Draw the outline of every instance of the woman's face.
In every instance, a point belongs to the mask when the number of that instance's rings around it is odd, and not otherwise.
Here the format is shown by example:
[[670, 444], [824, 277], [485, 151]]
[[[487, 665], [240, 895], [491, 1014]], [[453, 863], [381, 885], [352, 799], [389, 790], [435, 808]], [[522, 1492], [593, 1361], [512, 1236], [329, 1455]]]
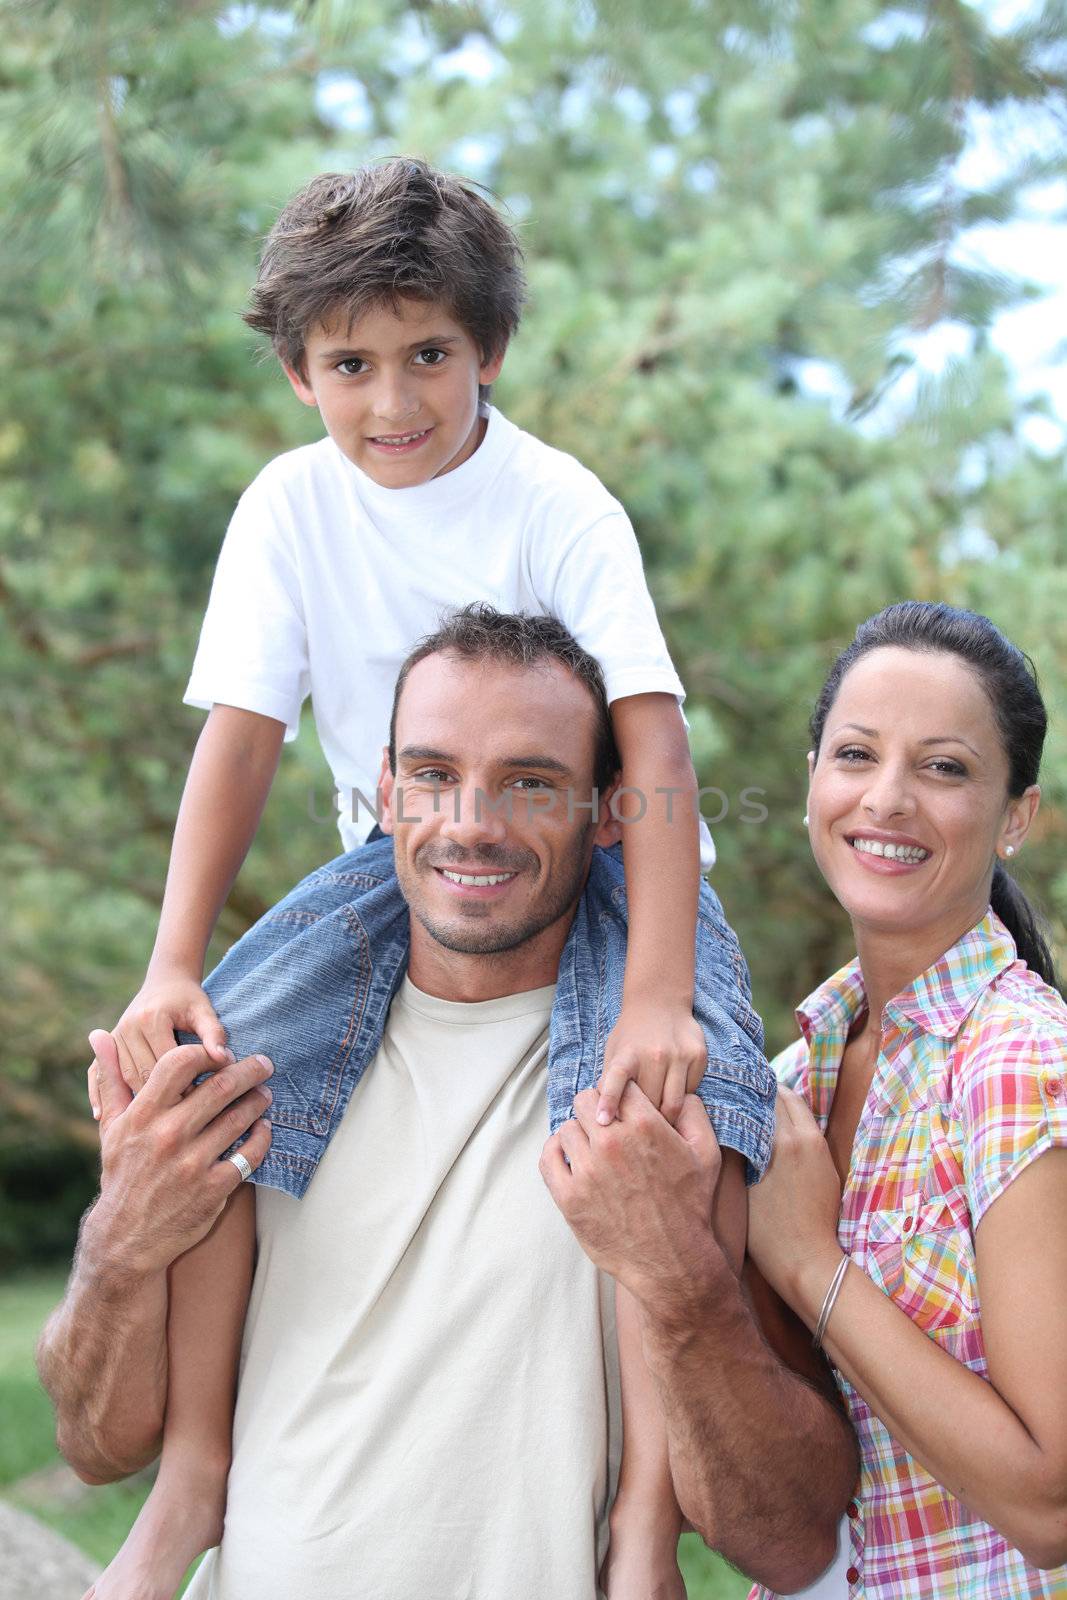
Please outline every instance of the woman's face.
[[846, 675], [826, 722], [817, 759], [810, 756], [809, 827], [814, 856], [830, 887], [857, 927], [931, 935], [943, 929], [948, 947], [985, 914], [995, 857], [1022, 843], [1039, 798], [1037, 786], [1015, 801], [1007, 793], [1009, 767], [989, 700], [978, 676], [956, 656], [886, 647], [864, 655]]

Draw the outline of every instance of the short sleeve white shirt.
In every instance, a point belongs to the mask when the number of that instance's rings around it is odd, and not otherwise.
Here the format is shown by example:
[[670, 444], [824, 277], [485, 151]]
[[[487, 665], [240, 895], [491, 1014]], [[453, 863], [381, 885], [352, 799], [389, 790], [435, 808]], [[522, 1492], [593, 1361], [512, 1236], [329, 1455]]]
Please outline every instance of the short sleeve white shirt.
[[423, 485], [384, 489], [351, 463], [329, 437], [276, 458], [260, 473], [240, 500], [223, 543], [185, 701], [206, 709], [221, 702], [283, 721], [287, 740], [296, 736], [303, 701], [311, 697], [319, 738], [337, 787], [342, 839], [347, 850], [363, 840], [374, 818], [352, 791], [373, 803], [398, 669], [417, 640], [436, 629], [448, 609], [482, 599], [502, 610], [552, 613], [601, 662], [609, 700], [656, 691], [684, 698], [649, 595], [634, 531], [622, 506], [578, 460], [539, 441], [490, 408], [480, 447], [456, 469]]

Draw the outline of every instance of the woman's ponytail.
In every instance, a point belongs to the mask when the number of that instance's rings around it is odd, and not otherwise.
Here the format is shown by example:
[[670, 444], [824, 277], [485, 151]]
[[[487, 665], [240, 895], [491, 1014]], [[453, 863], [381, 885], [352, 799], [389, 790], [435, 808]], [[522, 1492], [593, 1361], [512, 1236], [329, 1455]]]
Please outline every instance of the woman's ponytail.
[[1028, 967], [1052, 987], [1062, 992], [1055, 967], [1054, 959], [1035, 912], [1021, 888], [998, 860], [994, 870], [991, 892], [992, 909], [1006, 927], [1014, 940], [1018, 955]]

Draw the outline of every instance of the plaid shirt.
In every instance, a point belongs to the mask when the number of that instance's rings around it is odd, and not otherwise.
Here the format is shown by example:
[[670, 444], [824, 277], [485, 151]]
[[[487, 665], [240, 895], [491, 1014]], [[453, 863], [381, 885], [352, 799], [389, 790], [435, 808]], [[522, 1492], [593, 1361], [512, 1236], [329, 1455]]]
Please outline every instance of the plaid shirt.
[[[979, 1307], [974, 1234], [986, 1209], [1029, 1164], [1052, 1146], [1067, 1144], [1067, 1005], [1020, 961], [1004, 924], [992, 912], [885, 1008], [881, 1054], [857, 1131], [842, 1201], [838, 1240], [850, 1257], [926, 1334], [972, 1370], [988, 1378]], [[847, 1380], [835, 1375], [859, 1438], [862, 1463], [857, 1497], [847, 1508], [851, 1555], [847, 1578], [849, 1600], [1024, 1600], [1067, 1595], [1067, 1567], [1042, 1571], [1028, 1564], [1017, 1550], [938, 1483], [898, 1444]], [[847, 1033], [867, 1004], [857, 961], [826, 981], [797, 1011], [803, 1037], [774, 1061], [779, 1081], [803, 1095], [825, 1130]]]

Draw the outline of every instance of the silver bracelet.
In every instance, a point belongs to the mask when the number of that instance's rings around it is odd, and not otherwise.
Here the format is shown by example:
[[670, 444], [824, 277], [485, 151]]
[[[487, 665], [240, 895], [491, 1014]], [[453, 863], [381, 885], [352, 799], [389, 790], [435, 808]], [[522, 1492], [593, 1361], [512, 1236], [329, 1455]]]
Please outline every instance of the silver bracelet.
[[844, 1255], [839, 1263], [825, 1296], [813, 1337], [813, 1348], [817, 1351], [821, 1349], [823, 1339], [829, 1319], [837, 1299], [850, 1259], [849, 1255]]

